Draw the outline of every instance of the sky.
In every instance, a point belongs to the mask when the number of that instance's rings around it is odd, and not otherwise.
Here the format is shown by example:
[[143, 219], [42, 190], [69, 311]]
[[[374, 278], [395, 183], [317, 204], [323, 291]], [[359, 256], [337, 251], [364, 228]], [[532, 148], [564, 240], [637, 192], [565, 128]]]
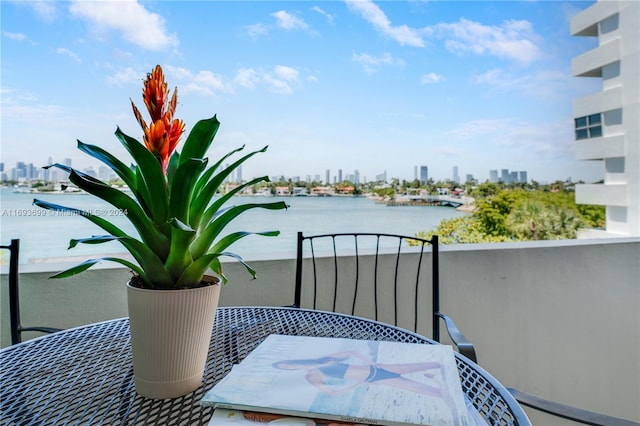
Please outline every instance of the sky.
[[211, 161], [244, 144], [246, 152], [269, 145], [268, 151], [250, 159], [243, 167], [243, 179], [260, 176], [313, 177], [359, 172], [360, 180], [371, 180], [386, 171], [388, 178], [414, 180], [416, 166], [427, 166], [434, 180], [452, 179], [455, 165], [463, 181], [467, 173], [484, 182], [492, 169], [527, 170], [529, 179], [544, 182], [569, 179], [593, 182], [603, 178], [602, 164], [574, 160], [572, 100], [600, 90], [598, 79], [571, 77], [571, 58], [596, 46], [593, 37], [570, 37], [569, 19], [594, 1], [311, 1], [1, 1], [1, 160], [8, 169], [20, 160], [38, 166], [72, 157], [74, 168], [97, 167], [101, 164], [77, 150], [76, 139], [102, 147], [128, 161], [129, 157], [113, 134], [117, 127], [141, 141], [142, 132], [131, 111], [130, 99], [146, 114], [141, 96], [144, 77], [159, 63], [163, 68], [170, 90], [178, 89], [177, 117], [184, 120], [188, 131], [199, 120], [216, 115], [222, 124], [209, 154]]

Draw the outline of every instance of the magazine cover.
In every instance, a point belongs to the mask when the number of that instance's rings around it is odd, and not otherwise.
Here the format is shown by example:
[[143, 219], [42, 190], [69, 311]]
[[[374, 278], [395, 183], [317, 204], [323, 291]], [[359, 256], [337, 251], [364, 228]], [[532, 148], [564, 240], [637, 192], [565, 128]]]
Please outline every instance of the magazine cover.
[[298, 417], [330, 419], [349, 423], [395, 425], [407, 424], [422, 425], [471, 425], [451, 346], [329, 338], [271, 335], [252, 352], [223, 379], [204, 395], [201, 404], [250, 412], [263, 412]]

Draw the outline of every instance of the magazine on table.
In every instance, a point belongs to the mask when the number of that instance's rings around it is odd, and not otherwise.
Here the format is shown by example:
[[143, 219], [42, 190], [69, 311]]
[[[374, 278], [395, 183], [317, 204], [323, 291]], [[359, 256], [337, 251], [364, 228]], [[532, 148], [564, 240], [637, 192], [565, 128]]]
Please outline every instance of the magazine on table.
[[[453, 350], [450, 346], [334, 338], [271, 335], [253, 351], [224, 378], [204, 395], [200, 404], [216, 407], [211, 424], [233, 423], [251, 421], [262, 423], [285, 423], [330, 424], [341, 422], [351, 424], [408, 425], [470, 425], [475, 424], [469, 413], [461, 386]], [[280, 416], [258, 418], [252, 413], [266, 413]], [[333, 421], [322, 423], [321, 419]]]

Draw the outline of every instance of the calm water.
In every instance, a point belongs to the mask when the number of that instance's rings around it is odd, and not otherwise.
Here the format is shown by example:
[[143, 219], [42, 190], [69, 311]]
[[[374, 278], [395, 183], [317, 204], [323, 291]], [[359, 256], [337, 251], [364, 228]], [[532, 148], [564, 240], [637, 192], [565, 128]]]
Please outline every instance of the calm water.
[[[418, 232], [432, 229], [443, 219], [464, 215], [450, 207], [417, 206], [407, 207], [388, 207], [363, 197], [236, 197], [235, 204], [241, 203], [284, 200], [291, 207], [286, 211], [272, 211], [257, 209], [246, 212], [227, 228], [228, 231], [258, 231], [281, 230], [281, 235], [277, 237], [250, 236], [232, 246], [230, 250], [249, 258], [256, 254], [294, 255], [296, 234], [299, 230], [308, 233], [351, 232], [380, 232], [413, 235]], [[31, 204], [34, 197], [58, 204], [102, 213], [105, 217], [128, 232], [136, 233], [125, 217], [113, 211], [112, 207], [88, 194], [67, 195], [15, 193], [12, 188], [0, 188], [0, 207], [2, 211], [0, 218], [1, 243], [7, 244], [11, 238], [21, 238], [21, 263], [41, 262], [44, 258], [74, 257], [90, 254], [106, 254], [123, 253], [124, 249], [116, 242], [98, 245], [77, 247], [67, 251], [68, 241], [72, 238], [81, 238], [103, 234], [102, 230], [85, 219], [75, 216], [65, 216], [36, 207]], [[3, 253], [3, 262], [7, 259]]]

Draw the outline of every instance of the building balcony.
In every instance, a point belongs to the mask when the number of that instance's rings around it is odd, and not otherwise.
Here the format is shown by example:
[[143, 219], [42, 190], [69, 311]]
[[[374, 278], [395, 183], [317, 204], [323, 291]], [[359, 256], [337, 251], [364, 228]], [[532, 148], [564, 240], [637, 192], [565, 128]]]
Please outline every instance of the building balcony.
[[623, 104], [623, 91], [621, 87], [616, 87], [608, 90], [599, 92], [574, 100], [573, 107], [574, 117], [588, 116], [590, 115], [622, 108]]
[[575, 142], [574, 146], [575, 158], [578, 160], [602, 160], [608, 158], [625, 157], [625, 139], [624, 135], [616, 135], [614, 136], [607, 136], [598, 138], [584, 139]]
[[576, 185], [575, 194], [575, 199], [577, 204], [589, 204], [611, 206], [628, 206], [627, 189], [627, 184], [580, 184]]
[[617, 1], [607, 1], [603, 2], [597, 2], [572, 17], [570, 24], [570, 31], [572, 36], [598, 36], [598, 23], [616, 13], [619, 11], [619, 6]]
[[589, 77], [603, 77], [602, 68], [605, 66], [619, 60], [621, 55], [620, 39], [615, 39], [594, 49], [588, 51], [576, 57], [572, 61], [572, 76]]
[[[536, 394], [555, 401], [619, 417], [640, 421], [640, 330], [640, 238], [574, 240], [441, 246], [440, 259], [441, 291], [441, 308], [453, 317], [463, 332], [476, 346], [479, 364], [505, 385]], [[22, 265], [20, 279], [22, 318], [25, 325], [44, 325], [65, 328], [127, 316], [125, 283], [131, 274], [124, 268], [100, 268], [63, 280], [47, 280], [52, 271], [58, 271], [63, 265]], [[232, 262], [224, 265], [230, 283], [222, 288], [220, 305], [287, 305], [293, 302], [295, 263], [293, 253], [247, 259], [258, 272], [258, 278], [252, 281], [241, 265]], [[566, 424], [544, 414], [527, 410], [533, 424], [550, 425]], [[7, 314], [1, 316], [2, 346], [9, 345], [8, 318]], [[0, 308], [5, 314], [8, 308], [8, 286], [2, 285], [0, 296]], [[419, 333], [429, 336], [431, 324], [421, 324]], [[369, 312], [358, 312], [360, 316], [370, 316]], [[423, 304], [428, 307], [430, 303], [427, 296]]]

